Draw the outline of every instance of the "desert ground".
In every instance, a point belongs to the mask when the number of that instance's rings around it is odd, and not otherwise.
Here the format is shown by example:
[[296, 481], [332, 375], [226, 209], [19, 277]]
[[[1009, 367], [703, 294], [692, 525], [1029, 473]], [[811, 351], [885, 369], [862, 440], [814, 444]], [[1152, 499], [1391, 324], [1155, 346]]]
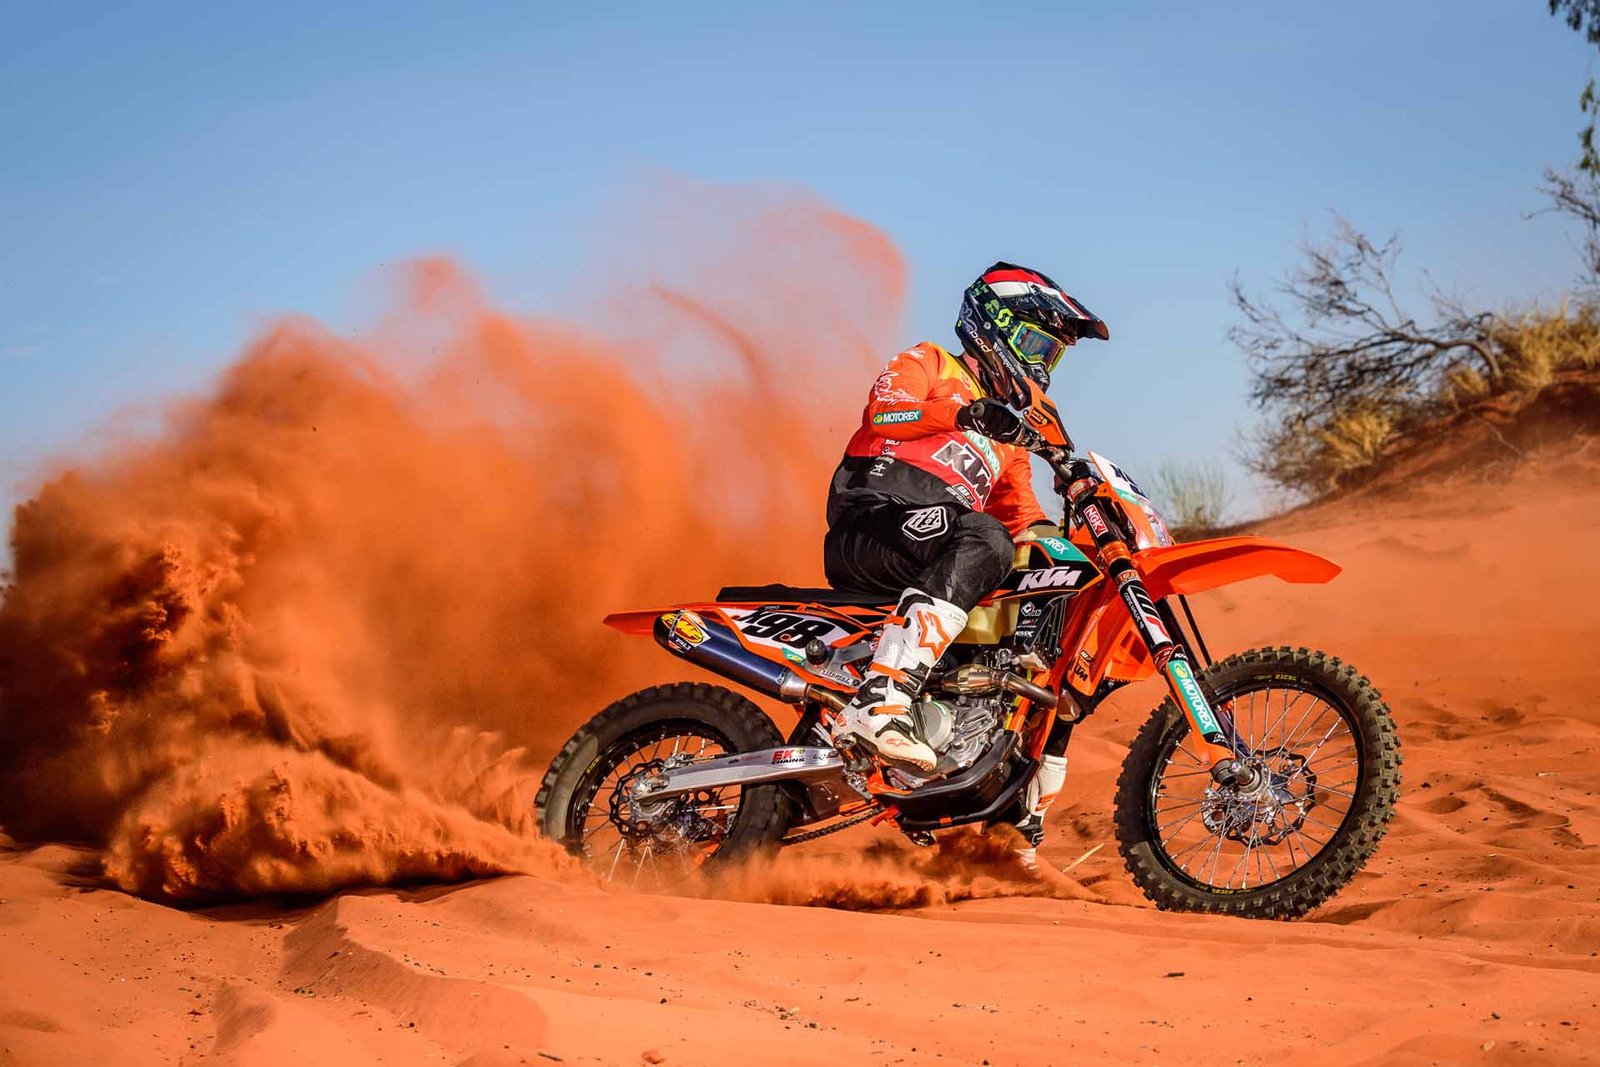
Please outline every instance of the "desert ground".
[[605, 889], [577, 873], [505, 877], [454, 885], [348, 891], [320, 901], [257, 901], [186, 912], [103, 887], [94, 851], [56, 844], [0, 852], [0, 1064], [654, 1064], [942, 1064], [1575, 1063], [1600, 1061], [1600, 574], [1600, 447], [1591, 442], [1483, 473], [1472, 471], [1295, 511], [1258, 531], [1332, 557], [1346, 570], [1329, 586], [1287, 586], [1266, 578], [1201, 596], [1195, 606], [1214, 653], [1276, 643], [1321, 647], [1361, 667], [1392, 704], [1404, 747], [1404, 785], [1396, 817], [1375, 858], [1346, 891], [1302, 922], [1278, 923], [1161, 913], [1145, 902], [1124, 873], [1110, 834], [1113, 782], [1128, 740], [1157, 697], [1146, 685], [1125, 691], [1080, 727], [1042, 856], [1071, 874], [1032, 881], [994, 849], [965, 838], [939, 852], [917, 850], [866, 828], [800, 848], [723, 899]]

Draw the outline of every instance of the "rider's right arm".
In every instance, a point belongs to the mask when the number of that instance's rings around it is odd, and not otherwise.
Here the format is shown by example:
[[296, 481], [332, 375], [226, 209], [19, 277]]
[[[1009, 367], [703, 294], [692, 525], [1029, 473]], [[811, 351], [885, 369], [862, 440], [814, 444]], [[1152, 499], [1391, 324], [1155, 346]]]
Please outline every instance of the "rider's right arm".
[[866, 423], [878, 436], [899, 440], [914, 440], [938, 433], [947, 433], [957, 430], [955, 416], [964, 404], [959, 399], [952, 397], [928, 399], [939, 379], [938, 370], [943, 354], [919, 345], [897, 355], [875, 382], [866, 412]]

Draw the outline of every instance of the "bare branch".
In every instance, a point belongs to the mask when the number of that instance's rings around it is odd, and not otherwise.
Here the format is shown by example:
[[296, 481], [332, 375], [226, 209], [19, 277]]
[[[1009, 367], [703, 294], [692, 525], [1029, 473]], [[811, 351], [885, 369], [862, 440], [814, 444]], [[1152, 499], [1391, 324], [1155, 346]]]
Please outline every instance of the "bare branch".
[[1324, 243], [1303, 245], [1303, 261], [1278, 285], [1276, 302], [1247, 295], [1237, 277], [1229, 284], [1232, 301], [1243, 321], [1229, 330], [1229, 339], [1242, 350], [1252, 374], [1250, 399], [1274, 427], [1255, 445], [1279, 451], [1276, 457], [1244, 457], [1254, 469], [1282, 468], [1284, 449], [1302, 454], [1290, 468], [1315, 469], [1314, 454], [1329, 441], [1329, 426], [1358, 414], [1372, 424], [1391, 425], [1395, 413], [1432, 393], [1443, 377], [1458, 366], [1477, 366], [1487, 380], [1499, 381], [1503, 370], [1491, 337], [1492, 316], [1467, 310], [1461, 302], [1434, 291], [1434, 321], [1424, 325], [1404, 308], [1393, 281], [1401, 247], [1395, 235], [1377, 243], [1338, 215], [1332, 236]]
[[1580, 176], [1565, 174], [1551, 169], [1544, 172], [1545, 185], [1542, 190], [1550, 201], [1549, 206], [1539, 213], [1554, 213], [1574, 219], [1583, 227], [1584, 242], [1582, 254], [1583, 269], [1582, 284], [1590, 290], [1600, 290], [1600, 179], [1593, 173], [1584, 173]]

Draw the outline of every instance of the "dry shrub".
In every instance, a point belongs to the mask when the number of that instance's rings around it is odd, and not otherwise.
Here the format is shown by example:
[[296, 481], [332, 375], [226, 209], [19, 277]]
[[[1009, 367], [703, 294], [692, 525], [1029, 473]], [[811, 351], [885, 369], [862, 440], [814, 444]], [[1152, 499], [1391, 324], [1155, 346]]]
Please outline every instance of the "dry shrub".
[[1243, 442], [1238, 456], [1245, 466], [1279, 488], [1289, 491], [1290, 499], [1316, 496], [1337, 489], [1344, 478], [1375, 463], [1383, 450], [1406, 426], [1407, 409], [1403, 405], [1392, 404], [1367, 404], [1337, 413], [1320, 423], [1302, 422], [1263, 426]]
[[1600, 304], [1567, 299], [1553, 308], [1532, 307], [1501, 313], [1486, 321], [1485, 338], [1493, 353], [1496, 373], [1488, 373], [1478, 364], [1461, 361], [1444, 368], [1431, 389], [1407, 388], [1380, 398], [1356, 397], [1313, 420], [1303, 415], [1263, 426], [1243, 443], [1240, 460], [1271, 483], [1299, 495], [1314, 496], [1345, 484], [1350, 476], [1378, 464], [1387, 446], [1402, 434], [1426, 433], [1428, 424], [1442, 416], [1491, 397], [1516, 396], [1518, 404], [1525, 403], [1552, 384], [1563, 371], [1600, 367]]
[[1347, 472], [1362, 469], [1373, 464], [1398, 431], [1399, 419], [1397, 410], [1392, 406], [1373, 405], [1360, 408], [1334, 416], [1316, 435], [1325, 447], [1323, 461], [1330, 479], [1335, 481]]
[[1492, 391], [1492, 381], [1475, 367], [1456, 367], [1446, 374], [1443, 388], [1443, 397], [1451, 406], [1459, 407], [1483, 398]]
[[1207, 536], [1222, 526], [1232, 495], [1226, 474], [1220, 465], [1213, 462], [1166, 460], [1157, 467], [1151, 489], [1164, 515], [1180, 537], [1187, 539]]
[[1517, 390], [1535, 392], [1550, 385], [1559, 371], [1572, 368], [1593, 368], [1600, 360], [1600, 308], [1588, 303], [1574, 305], [1564, 300], [1557, 308], [1548, 311], [1537, 306], [1498, 317], [1491, 322], [1489, 329], [1490, 340], [1499, 353], [1502, 371], [1502, 391]]

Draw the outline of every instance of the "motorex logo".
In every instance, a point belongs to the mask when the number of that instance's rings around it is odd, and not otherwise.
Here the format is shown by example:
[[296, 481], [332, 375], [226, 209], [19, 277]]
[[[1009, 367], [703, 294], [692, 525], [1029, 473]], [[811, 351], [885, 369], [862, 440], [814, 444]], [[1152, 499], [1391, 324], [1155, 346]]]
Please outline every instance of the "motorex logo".
[[1185, 703], [1191, 711], [1203, 735], [1208, 736], [1220, 732], [1220, 727], [1187, 663], [1180, 659], [1174, 659], [1169, 666], [1170, 673]]
[[922, 414], [921, 409], [905, 411], [881, 413], [874, 415], [872, 420], [874, 424], [884, 424], [907, 423], [918, 421]]

